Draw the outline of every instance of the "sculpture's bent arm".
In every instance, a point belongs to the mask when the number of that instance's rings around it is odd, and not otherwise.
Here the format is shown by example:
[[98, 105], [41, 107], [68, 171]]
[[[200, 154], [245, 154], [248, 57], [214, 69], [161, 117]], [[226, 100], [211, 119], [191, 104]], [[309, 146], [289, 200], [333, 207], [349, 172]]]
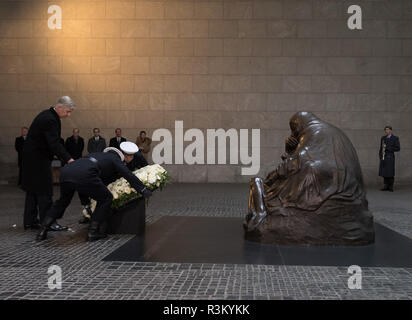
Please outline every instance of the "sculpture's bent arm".
[[284, 179], [298, 171], [299, 167], [299, 161], [298, 157], [293, 156], [289, 156], [281, 162], [277, 168], [273, 171], [269, 173], [264, 182], [268, 185], [272, 184], [275, 180], [280, 179]]

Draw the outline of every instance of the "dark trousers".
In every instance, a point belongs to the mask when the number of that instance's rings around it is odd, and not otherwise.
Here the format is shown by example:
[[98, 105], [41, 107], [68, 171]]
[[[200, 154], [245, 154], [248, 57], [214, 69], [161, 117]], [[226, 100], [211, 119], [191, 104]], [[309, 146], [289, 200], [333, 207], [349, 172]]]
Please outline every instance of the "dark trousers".
[[88, 196], [80, 193], [78, 193], [79, 198], [82, 206], [90, 205], [90, 200]]
[[19, 167], [18, 182], [18, 186], [21, 186], [22, 180], [22, 169], [21, 165], [19, 165], [18, 169]]
[[394, 181], [394, 177], [384, 177], [384, 183], [385, 187], [390, 188], [388, 189], [393, 189]]
[[110, 213], [110, 208], [113, 197], [111, 193], [100, 179], [94, 179], [94, 181], [83, 183], [61, 182], [60, 187], [60, 198], [54, 202], [47, 214], [47, 216], [54, 218], [62, 217], [66, 209], [69, 205], [74, 195], [75, 191], [78, 191], [79, 195], [84, 199], [89, 198], [96, 200], [96, 208], [92, 216], [92, 220], [95, 221], [101, 222], [105, 221]]
[[[52, 204], [52, 196], [48, 194], [37, 194], [30, 192], [26, 192], [25, 206], [24, 213], [24, 225], [31, 225], [37, 223], [42, 222], [47, 212], [50, 208]], [[36, 216], [39, 215], [39, 218]]]

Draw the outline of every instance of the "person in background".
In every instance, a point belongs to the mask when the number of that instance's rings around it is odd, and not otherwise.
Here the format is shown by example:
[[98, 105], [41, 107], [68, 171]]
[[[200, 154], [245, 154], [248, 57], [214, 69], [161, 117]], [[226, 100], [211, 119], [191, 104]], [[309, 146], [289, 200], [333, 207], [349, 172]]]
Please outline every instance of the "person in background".
[[139, 135], [136, 140], [136, 144], [139, 148], [139, 150], [141, 150], [143, 156], [147, 162], [149, 158], [150, 146], [152, 141], [151, 138], [150, 138], [146, 136], [146, 132], [143, 130], [141, 131], [140, 131]]
[[[60, 141], [61, 135], [61, 118], [65, 118], [70, 116], [75, 107], [74, 101], [69, 96], [61, 96], [52, 107], [43, 111], [37, 115], [30, 126], [23, 149], [22, 166], [22, 186], [26, 193], [24, 216], [24, 229], [38, 229], [45, 216], [46, 213], [52, 204], [53, 186], [51, 163], [55, 154], [66, 163], [72, 163], [74, 160], [66, 150]], [[67, 230], [67, 227], [63, 227], [56, 222], [57, 217], [49, 226], [50, 230], [57, 231]], [[40, 216], [37, 220], [37, 212]]]
[[28, 128], [26, 127], [22, 127], [21, 130], [21, 136], [15, 138], [15, 150], [17, 151], [18, 155], [18, 166], [19, 170], [18, 181], [18, 186], [21, 186], [22, 177], [22, 161], [23, 147], [25, 142], [27, 138]]
[[106, 147], [106, 142], [104, 138], [100, 136], [100, 129], [98, 128], [94, 128], [93, 131], [93, 137], [89, 139], [88, 144], [87, 150], [89, 154], [91, 153], [98, 152], [102, 152]]
[[388, 191], [393, 192], [394, 179], [395, 173], [395, 156], [394, 152], [400, 152], [400, 146], [399, 137], [392, 135], [392, 127], [387, 125], [384, 129], [385, 131], [385, 135], [381, 137], [381, 140], [379, 154], [380, 159], [379, 176], [384, 177], [384, 187], [381, 191]]
[[109, 146], [112, 147], [119, 149], [120, 147], [120, 143], [125, 142], [126, 140], [125, 138], [121, 136], [121, 130], [122, 129], [118, 128], [116, 129], [115, 130], [115, 134], [116, 136], [110, 139], [110, 141]]
[[84, 140], [83, 138], [79, 136], [79, 129], [74, 127], [73, 131], [73, 135], [70, 137], [66, 139], [65, 145], [66, 149], [72, 157], [75, 161], [76, 160], [82, 157], [82, 155], [84, 148]]

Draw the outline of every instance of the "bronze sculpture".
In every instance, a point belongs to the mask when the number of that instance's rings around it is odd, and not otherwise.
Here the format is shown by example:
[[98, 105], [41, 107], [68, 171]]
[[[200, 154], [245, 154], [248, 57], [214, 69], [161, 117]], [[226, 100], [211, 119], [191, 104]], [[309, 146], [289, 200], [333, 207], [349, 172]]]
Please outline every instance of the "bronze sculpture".
[[290, 245], [366, 245], [374, 242], [374, 227], [372, 214], [368, 209], [361, 168], [355, 149], [346, 135], [338, 128], [321, 120], [310, 112], [297, 112], [290, 120], [291, 135], [286, 140], [285, 150], [280, 165], [264, 179], [257, 177], [250, 180], [249, 211], [244, 222], [245, 238], [252, 241]]

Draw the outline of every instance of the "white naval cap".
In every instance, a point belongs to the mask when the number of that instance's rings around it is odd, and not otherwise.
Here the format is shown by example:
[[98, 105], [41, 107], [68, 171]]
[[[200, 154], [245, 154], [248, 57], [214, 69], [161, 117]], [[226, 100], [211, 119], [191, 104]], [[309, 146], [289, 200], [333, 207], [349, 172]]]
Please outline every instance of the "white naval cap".
[[115, 153], [120, 157], [121, 161], [124, 161], [124, 155], [119, 149], [112, 147], [108, 147], [104, 149], [103, 152], [106, 152], [104, 153], [111, 151]]
[[126, 154], [132, 155], [133, 154], [137, 153], [139, 149], [137, 145], [135, 143], [128, 141], [120, 143], [120, 147], [121, 151], [122, 151]]

